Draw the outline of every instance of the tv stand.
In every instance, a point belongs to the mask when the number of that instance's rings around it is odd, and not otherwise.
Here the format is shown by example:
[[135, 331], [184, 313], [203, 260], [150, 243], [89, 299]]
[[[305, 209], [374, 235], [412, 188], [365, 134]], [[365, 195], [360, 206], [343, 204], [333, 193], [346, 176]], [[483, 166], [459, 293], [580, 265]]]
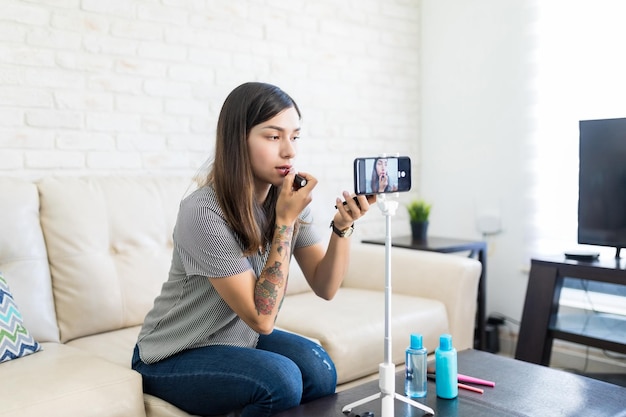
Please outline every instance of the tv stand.
[[606, 314], [582, 315], [559, 315], [559, 301], [564, 278], [573, 278], [583, 280], [603, 282], [626, 286], [626, 260], [598, 260], [591, 262], [578, 261], [559, 258], [531, 259], [531, 267], [515, 358], [524, 361], [549, 366], [553, 340], [558, 339], [620, 353], [626, 353], [626, 320], [617, 320]]

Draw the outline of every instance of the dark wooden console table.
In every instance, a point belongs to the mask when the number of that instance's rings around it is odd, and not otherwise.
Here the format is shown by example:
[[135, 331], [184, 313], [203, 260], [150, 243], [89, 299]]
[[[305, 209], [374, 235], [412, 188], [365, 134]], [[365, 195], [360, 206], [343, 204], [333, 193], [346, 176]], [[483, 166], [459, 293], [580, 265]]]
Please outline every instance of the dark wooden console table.
[[598, 313], [563, 316], [559, 315], [559, 301], [564, 278], [570, 278], [626, 285], [626, 260], [609, 258], [589, 262], [570, 260], [559, 258], [532, 259], [528, 284], [515, 358], [528, 362], [545, 365], [549, 365], [553, 340], [559, 339], [621, 353], [626, 353], [626, 320], [613, 318], [609, 315]]
[[[487, 246], [485, 241], [475, 241], [452, 238], [428, 236], [427, 240], [421, 241], [415, 240], [410, 236], [395, 236], [391, 238], [392, 246], [410, 249], [446, 253], [469, 252], [469, 256], [474, 257], [482, 264], [482, 269], [479, 281], [477, 305], [476, 330], [475, 329], [474, 347], [481, 350], [486, 350], [486, 335], [485, 331], [486, 317], [486, 276]], [[366, 243], [385, 245], [385, 238], [379, 239], [366, 239], [361, 242]]]

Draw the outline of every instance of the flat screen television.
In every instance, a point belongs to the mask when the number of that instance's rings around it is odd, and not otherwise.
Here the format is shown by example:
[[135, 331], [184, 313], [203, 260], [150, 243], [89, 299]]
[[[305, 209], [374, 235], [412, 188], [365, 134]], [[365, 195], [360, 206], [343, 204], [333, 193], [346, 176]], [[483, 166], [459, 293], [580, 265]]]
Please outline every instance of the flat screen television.
[[614, 118], [616, 119], [584, 120], [579, 121], [580, 140], [579, 145], [579, 188], [578, 211], [578, 243], [616, 248], [616, 257], [620, 257], [620, 249], [626, 246], [626, 118]]

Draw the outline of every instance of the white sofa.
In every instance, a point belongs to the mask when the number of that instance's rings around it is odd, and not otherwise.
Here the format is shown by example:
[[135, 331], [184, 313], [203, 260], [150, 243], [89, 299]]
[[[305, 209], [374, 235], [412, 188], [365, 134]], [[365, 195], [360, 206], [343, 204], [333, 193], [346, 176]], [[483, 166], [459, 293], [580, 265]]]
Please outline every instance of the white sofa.
[[[25, 327], [44, 348], [39, 352], [0, 364], [0, 416], [42, 416], [84, 417], [97, 416], [189, 416], [185, 412], [157, 398], [143, 394], [140, 375], [130, 369], [131, 354], [142, 321], [167, 275], [171, 257], [171, 235], [179, 203], [191, 184], [190, 180], [182, 178], [115, 177], [64, 178], [50, 177], [34, 182], [6, 177], [0, 179], [0, 270], [7, 281], [22, 315]], [[383, 358], [384, 308], [384, 246], [359, 244], [354, 241], [350, 269], [338, 295], [330, 303], [317, 298], [308, 289], [298, 269], [292, 268], [288, 292], [277, 323], [279, 327], [319, 340], [337, 365], [339, 388], [376, 372]], [[472, 347], [477, 288], [481, 264], [466, 257], [393, 248], [393, 359], [398, 364], [403, 363], [410, 332], [422, 332], [427, 349], [434, 350], [440, 333], [450, 332], [458, 350]]]

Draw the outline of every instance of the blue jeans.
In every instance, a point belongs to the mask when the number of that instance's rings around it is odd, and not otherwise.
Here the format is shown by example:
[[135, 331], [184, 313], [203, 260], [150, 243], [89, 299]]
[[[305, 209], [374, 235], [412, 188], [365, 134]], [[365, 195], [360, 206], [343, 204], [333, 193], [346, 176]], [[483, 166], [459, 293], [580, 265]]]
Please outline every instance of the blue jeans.
[[189, 413], [203, 416], [222, 414], [241, 409], [241, 417], [258, 417], [269, 416], [302, 403], [334, 393], [336, 388], [336, 371], [333, 362], [321, 346], [303, 337], [275, 329], [270, 335], [261, 335], [256, 349], [219, 345], [186, 350], [152, 365], [141, 362], [137, 346], [133, 353], [132, 368], [142, 375], [144, 392], [160, 398]]

